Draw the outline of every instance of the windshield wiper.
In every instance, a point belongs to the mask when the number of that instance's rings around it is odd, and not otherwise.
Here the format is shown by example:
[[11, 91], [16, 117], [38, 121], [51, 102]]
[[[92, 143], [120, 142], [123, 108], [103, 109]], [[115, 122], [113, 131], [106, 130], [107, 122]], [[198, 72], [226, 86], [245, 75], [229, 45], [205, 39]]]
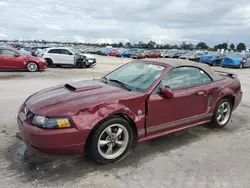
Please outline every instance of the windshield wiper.
[[[129, 91], [131, 91], [131, 89], [124, 83], [118, 80], [113, 79], [109, 79], [108, 81], [114, 82], [117, 83], [124, 88]], [[105, 77], [103, 78], [107, 80], [107, 78], [106, 79]]]

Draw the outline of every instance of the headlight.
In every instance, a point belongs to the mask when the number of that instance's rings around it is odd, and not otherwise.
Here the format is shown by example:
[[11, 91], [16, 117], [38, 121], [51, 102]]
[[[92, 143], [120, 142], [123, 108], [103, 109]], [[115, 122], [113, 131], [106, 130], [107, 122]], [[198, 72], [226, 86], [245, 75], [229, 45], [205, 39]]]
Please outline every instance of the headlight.
[[39, 58], [40, 61], [45, 62], [45, 60], [41, 58]]
[[48, 118], [41, 116], [39, 116], [35, 115], [32, 120], [32, 123], [38, 127], [43, 128], [49, 129], [68, 128], [72, 127], [72, 123], [70, 119], [65, 117], [61, 118]]

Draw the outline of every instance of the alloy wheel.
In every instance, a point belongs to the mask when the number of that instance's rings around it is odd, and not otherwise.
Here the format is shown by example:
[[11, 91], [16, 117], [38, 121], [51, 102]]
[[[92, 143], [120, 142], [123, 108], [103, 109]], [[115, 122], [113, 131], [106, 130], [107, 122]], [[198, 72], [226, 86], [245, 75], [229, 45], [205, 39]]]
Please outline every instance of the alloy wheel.
[[28, 63], [27, 68], [30, 72], [35, 72], [38, 68], [37, 64], [33, 62], [29, 62], [31, 63]]
[[229, 104], [227, 102], [223, 102], [219, 107], [217, 111], [217, 114], [216, 119], [217, 117], [217, 122], [221, 125], [223, 125], [227, 123], [230, 117], [231, 112], [231, 108]]
[[98, 151], [101, 156], [106, 159], [111, 160], [109, 159], [114, 159], [118, 157], [123, 154], [123, 153], [126, 149], [129, 143], [129, 135], [128, 131], [123, 125], [119, 124], [113, 124], [109, 126], [100, 134], [98, 141]]

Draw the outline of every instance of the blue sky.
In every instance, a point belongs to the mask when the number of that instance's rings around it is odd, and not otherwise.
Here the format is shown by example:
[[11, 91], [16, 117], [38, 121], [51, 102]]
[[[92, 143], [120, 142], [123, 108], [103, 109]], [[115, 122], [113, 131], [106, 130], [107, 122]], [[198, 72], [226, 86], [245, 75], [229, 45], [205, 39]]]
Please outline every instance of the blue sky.
[[250, 1], [244, 0], [204, 0], [200, 1], [192, 0], [113, 0], [106, 1], [102, 0], [74, 0], [70, 1], [66, 0], [45, 0], [41, 1], [35, 0], [23, 0], [21, 1], [11, 0], [0, 1], [0, 38], [14, 39], [40, 39], [64, 41], [101, 42], [133, 42], [154, 40], [159, 43], [168, 43], [172, 44], [179, 43], [183, 41], [195, 43], [199, 41], [204, 41], [211, 45], [224, 42], [235, 43], [244, 42], [250, 47], [249, 35], [250, 27]]

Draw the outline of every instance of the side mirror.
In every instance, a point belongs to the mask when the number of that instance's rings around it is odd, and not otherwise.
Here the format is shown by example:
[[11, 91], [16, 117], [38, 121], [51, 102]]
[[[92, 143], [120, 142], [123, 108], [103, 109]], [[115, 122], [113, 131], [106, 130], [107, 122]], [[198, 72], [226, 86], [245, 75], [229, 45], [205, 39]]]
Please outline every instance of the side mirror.
[[17, 53], [16, 54], [15, 52], [14, 57], [19, 57], [21, 55]]
[[161, 92], [160, 92], [165, 98], [172, 99], [174, 98], [174, 94], [171, 89], [164, 87], [162, 87], [161, 90]]

